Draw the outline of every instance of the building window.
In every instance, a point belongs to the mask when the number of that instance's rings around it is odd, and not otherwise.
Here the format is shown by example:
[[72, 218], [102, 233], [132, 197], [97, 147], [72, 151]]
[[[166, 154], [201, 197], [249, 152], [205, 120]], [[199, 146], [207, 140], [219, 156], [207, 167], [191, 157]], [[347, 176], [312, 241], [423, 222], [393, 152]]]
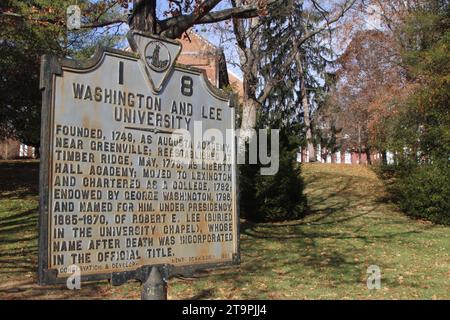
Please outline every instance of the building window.
[[24, 144], [20, 144], [19, 155], [19, 157], [28, 157], [28, 146]]

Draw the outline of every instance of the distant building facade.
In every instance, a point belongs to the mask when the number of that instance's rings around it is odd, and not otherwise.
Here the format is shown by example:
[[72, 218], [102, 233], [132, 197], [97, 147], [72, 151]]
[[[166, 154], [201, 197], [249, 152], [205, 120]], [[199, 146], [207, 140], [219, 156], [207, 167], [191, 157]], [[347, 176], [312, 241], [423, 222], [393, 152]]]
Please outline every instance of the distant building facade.
[[3, 139], [0, 143], [0, 159], [3, 160], [21, 159], [30, 158], [36, 158], [36, 152], [35, 148], [24, 144], [17, 140], [8, 138], [9, 139]]
[[182, 44], [182, 50], [177, 60], [178, 63], [187, 65], [205, 70], [208, 80], [215, 86], [219, 88], [223, 88], [227, 86], [229, 82], [225, 58], [223, 50], [215, 46], [204, 38], [192, 31], [188, 31], [180, 40]]
[[[350, 164], [362, 164], [367, 165], [369, 162], [367, 156], [364, 152], [360, 154], [358, 152], [351, 150], [342, 150], [332, 153], [318, 145], [316, 147], [316, 154], [317, 162], [322, 163]], [[297, 154], [297, 161], [303, 163], [309, 162], [309, 152], [306, 147], [300, 147], [299, 151]], [[379, 153], [374, 153], [370, 155], [370, 163], [382, 162], [382, 155]], [[394, 155], [390, 152], [386, 152], [386, 159], [388, 164], [394, 164]]]
[[207, 77], [212, 84], [219, 88], [225, 88], [228, 86], [241, 97], [243, 96], [243, 81], [238, 75], [228, 70], [223, 49], [216, 46], [200, 35], [192, 31], [188, 31], [186, 35], [179, 40], [182, 44], [182, 50], [177, 60], [178, 63], [187, 65], [205, 70]]

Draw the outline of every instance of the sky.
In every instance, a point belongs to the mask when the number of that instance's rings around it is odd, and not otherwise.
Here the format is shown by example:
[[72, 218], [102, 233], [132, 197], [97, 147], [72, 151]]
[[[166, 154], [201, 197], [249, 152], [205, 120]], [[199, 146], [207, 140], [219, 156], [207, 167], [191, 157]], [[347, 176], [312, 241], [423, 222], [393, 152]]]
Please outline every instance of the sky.
[[[210, 25], [205, 25], [195, 26], [194, 30], [215, 45], [223, 48], [227, 61], [227, 65], [228, 69], [238, 76], [242, 78], [242, 73], [239, 67], [239, 58], [236, 44], [232, 32], [225, 33], [223, 32], [218, 32], [217, 27], [218, 24], [212, 24]], [[365, 29], [371, 29], [378, 28], [380, 24], [380, 20], [374, 7], [373, 14], [367, 17]], [[168, 10], [168, 1], [158, 1], [158, 5], [157, 9], [159, 17], [163, 17], [163, 13]], [[231, 5], [229, 0], [224, 0], [214, 8], [214, 11], [229, 8]], [[341, 0], [333, 0], [329, 1], [322, 1], [323, 6], [322, 7], [327, 10], [331, 8], [331, 4], [337, 1], [343, 1]], [[125, 38], [121, 45], [122, 48], [128, 46]], [[128, 26], [124, 25], [122, 30], [125, 34], [128, 30]], [[305, 1], [305, 7], [311, 7], [310, 1]]]
[[[232, 72], [239, 77], [242, 78], [242, 73], [240, 68], [236, 64], [238, 61], [238, 55], [237, 48], [233, 40], [228, 41], [224, 41], [222, 37], [217, 32], [211, 31], [212, 26], [205, 25], [207, 26], [195, 26], [195, 31], [205, 38], [210, 42], [215, 45], [224, 49], [225, 56], [227, 61], [227, 66], [228, 70]], [[222, 10], [231, 7], [230, 0], [224, 0], [215, 7], [213, 11]], [[162, 16], [164, 11], [168, 9], [168, 1], [163, 1], [157, 8], [159, 16]]]
[[[210, 30], [212, 26], [196, 26], [195, 31], [205, 38], [210, 42], [215, 45], [224, 49], [224, 51], [227, 61], [227, 66], [228, 70], [234, 73], [238, 77], [242, 78], [242, 73], [240, 69], [237, 65], [238, 59], [237, 47], [236, 47], [233, 39], [229, 41], [224, 42], [223, 38], [216, 32]], [[164, 12], [168, 10], [168, 1], [159, 1], [157, 8], [157, 14], [159, 17], [163, 17]], [[224, 0], [216, 6], [214, 10], [221, 10], [230, 7], [230, 3], [229, 0]], [[124, 38], [117, 47], [124, 49], [128, 46], [128, 41]], [[128, 25], [124, 24], [121, 29], [124, 35], [129, 30]], [[129, 9], [132, 9], [132, 5], [130, 5]]]

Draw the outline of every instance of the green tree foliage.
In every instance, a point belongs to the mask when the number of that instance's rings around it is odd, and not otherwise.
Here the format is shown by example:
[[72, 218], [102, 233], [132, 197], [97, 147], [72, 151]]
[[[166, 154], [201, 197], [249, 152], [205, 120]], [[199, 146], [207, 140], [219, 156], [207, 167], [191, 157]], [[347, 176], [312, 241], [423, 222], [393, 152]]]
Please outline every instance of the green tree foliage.
[[450, 168], [448, 164], [444, 163], [432, 163], [434, 164], [416, 165], [409, 168], [400, 175], [393, 187], [393, 190], [402, 209], [413, 217], [425, 219], [438, 223], [450, 225]]
[[[51, 54], [81, 59], [89, 57], [93, 53], [96, 43], [113, 46], [117, 41], [120, 30], [83, 29], [79, 31], [69, 32], [66, 28], [66, 8], [75, 2], [64, 0], [30, 0], [26, 1], [10, 0], [5, 0], [0, 3], [0, 102], [0, 139], [14, 137], [29, 145], [39, 146], [40, 130], [41, 93], [39, 87], [40, 58], [44, 54]], [[106, 12], [105, 3], [85, 1], [77, 1], [85, 15], [82, 22], [88, 24], [93, 20], [100, 22], [114, 14], [119, 14], [119, 8]]]
[[[304, 184], [300, 175], [301, 167], [296, 160], [300, 146], [306, 146], [307, 142], [312, 143], [310, 119], [318, 105], [323, 100], [327, 85], [325, 80], [327, 67], [331, 62], [332, 53], [328, 41], [328, 33], [324, 31], [316, 33], [304, 38], [310, 31], [323, 24], [324, 16], [319, 12], [307, 8], [302, 1], [292, 1], [260, 19], [257, 47], [259, 57], [257, 68], [258, 80], [252, 83], [264, 99], [259, 104], [256, 128], [276, 128], [280, 130], [280, 141], [279, 146], [280, 154], [279, 171], [274, 176], [262, 176], [259, 172], [261, 165], [242, 165], [240, 181], [242, 216], [255, 221], [280, 221], [301, 218], [306, 212], [307, 202], [304, 193]], [[270, 94], [264, 95], [269, 84]], [[335, 141], [331, 138], [329, 143], [334, 145]], [[288, 67], [280, 68], [288, 62]], [[333, 127], [334, 136], [337, 129]]]
[[[298, 149], [301, 143], [300, 135], [302, 126], [299, 123], [282, 126], [279, 134], [280, 138], [279, 145], [280, 149], [279, 168], [278, 172], [274, 175], [260, 175], [261, 164], [245, 164], [240, 166], [240, 196], [241, 216], [252, 221], [281, 221], [297, 219], [305, 215], [307, 207], [307, 200], [304, 194], [304, 184], [301, 174], [301, 166], [296, 160]], [[265, 128], [260, 119], [258, 122], [258, 128]], [[270, 141], [270, 134], [266, 137], [261, 137]], [[276, 128], [276, 123], [273, 123], [273, 127]]]
[[[263, 102], [258, 111], [256, 129], [264, 129], [268, 128], [279, 129], [279, 171], [273, 175], [260, 175], [261, 163], [240, 165], [240, 184], [241, 216], [253, 221], [280, 221], [297, 219], [305, 215], [307, 203], [304, 193], [304, 183], [301, 176], [301, 166], [296, 160], [300, 145], [305, 144], [304, 125], [302, 124], [301, 95], [299, 87], [302, 75], [298, 66], [294, 63], [291, 68], [287, 68], [282, 75], [282, 79], [272, 88], [271, 93]], [[289, 18], [282, 10], [266, 17], [261, 29], [261, 36], [260, 40], [263, 57], [260, 62], [260, 76], [265, 81], [270, 81], [274, 73], [273, 69], [282, 64], [292, 53], [292, 44], [288, 39], [293, 36], [293, 29], [285, 27], [290, 23]], [[270, 142], [270, 129], [268, 135], [254, 137], [255, 140], [266, 139]]]
[[392, 131], [390, 137], [390, 149], [395, 151], [397, 164], [396, 171], [398, 177], [393, 189], [397, 195], [401, 207], [415, 217], [425, 218], [435, 222], [449, 223], [450, 201], [450, 169], [449, 165], [450, 153], [450, 42], [450, 20], [448, 3], [439, 1], [429, 1], [429, 5], [414, 12], [408, 17], [402, 31], [403, 49], [402, 55], [404, 64], [411, 82], [414, 89], [404, 103], [397, 106], [398, 110], [397, 116], [390, 119], [390, 127]]
[[[450, 110], [449, 106], [450, 96], [450, 18], [448, 9], [438, 7], [433, 10], [422, 10], [416, 13], [409, 18], [404, 28], [404, 34], [408, 44], [403, 53], [403, 59], [410, 78], [414, 80], [417, 88], [404, 105], [400, 106], [399, 110], [400, 114], [397, 120], [392, 141], [392, 145], [401, 157], [411, 158], [427, 163], [442, 159], [448, 159], [450, 152]], [[402, 150], [406, 146], [406, 151]]]

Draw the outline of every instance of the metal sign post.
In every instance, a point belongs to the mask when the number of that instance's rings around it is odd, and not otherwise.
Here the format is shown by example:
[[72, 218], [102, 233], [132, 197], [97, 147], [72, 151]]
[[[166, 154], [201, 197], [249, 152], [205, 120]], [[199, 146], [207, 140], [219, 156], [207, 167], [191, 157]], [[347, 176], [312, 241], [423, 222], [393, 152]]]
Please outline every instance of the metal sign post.
[[211, 85], [207, 79], [204, 71], [177, 64], [176, 59], [181, 49], [180, 43], [133, 31], [128, 36], [133, 53], [101, 47], [89, 61], [79, 61], [49, 56], [42, 57], [41, 86], [43, 97], [41, 143], [40, 186], [39, 282], [43, 284], [64, 283], [72, 274], [73, 267], [80, 272], [82, 281], [110, 279], [114, 285], [120, 285], [130, 279], [139, 279], [143, 284], [142, 299], [157, 299], [167, 297], [167, 278], [175, 274], [191, 273], [198, 269], [239, 264], [239, 227], [234, 132], [235, 112], [229, 95]]
[[141, 300], [167, 300], [167, 281], [163, 277], [158, 267], [153, 266], [149, 275], [146, 281], [142, 285]]

